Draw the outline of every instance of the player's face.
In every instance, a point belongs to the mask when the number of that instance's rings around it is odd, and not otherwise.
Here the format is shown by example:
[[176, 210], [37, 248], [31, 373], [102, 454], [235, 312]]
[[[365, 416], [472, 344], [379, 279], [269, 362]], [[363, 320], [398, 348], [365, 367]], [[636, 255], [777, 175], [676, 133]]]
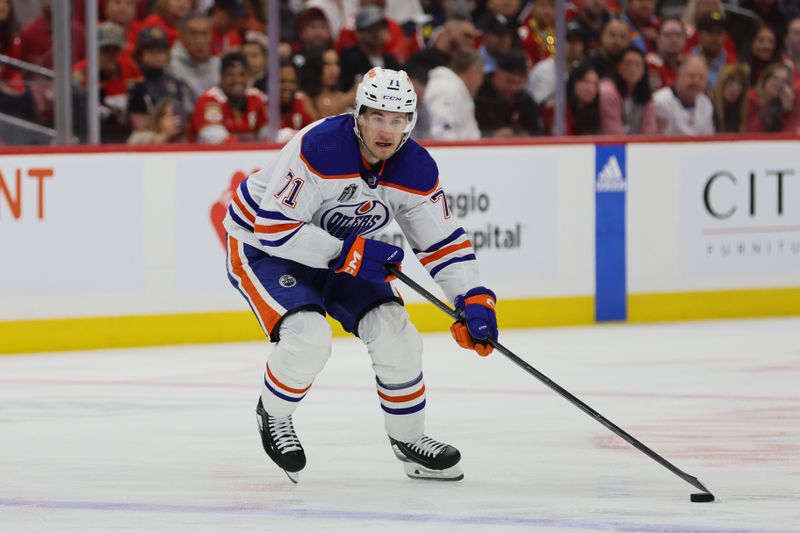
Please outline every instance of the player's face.
[[365, 146], [369, 153], [379, 160], [386, 160], [397, 150], [403, 137], [403, 133], [408, 125], [408, 118], [406, 114], [397, 112], [392, 112], [369, 109], [358, 118], [358, 126]]
[[248, 73], [243, 64], [237, 62], [229, 66], [221, 75], [220, 85], [224, 93], [229, 99], [238, 100], [244, 96], [247, 85]]

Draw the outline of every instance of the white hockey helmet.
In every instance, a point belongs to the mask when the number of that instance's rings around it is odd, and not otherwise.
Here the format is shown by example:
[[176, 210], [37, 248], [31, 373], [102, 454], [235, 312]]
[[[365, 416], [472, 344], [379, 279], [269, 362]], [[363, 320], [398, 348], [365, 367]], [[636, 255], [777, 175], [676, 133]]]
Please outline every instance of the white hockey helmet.
[[404, 70], [398, 71], [376, 67], [368, 71], [359, 84], [356, 92], [354, 116], [354, 128], [357, 138], [363, 142], [358, 127], [358, 117], [368, 108], [385, 111], [405, 113], [410, 115], [407, 127], [403, 130], [403, 138], [397, 149], [398, 151], [408, 138], [417, 121], [417, 96], [410, 78]]

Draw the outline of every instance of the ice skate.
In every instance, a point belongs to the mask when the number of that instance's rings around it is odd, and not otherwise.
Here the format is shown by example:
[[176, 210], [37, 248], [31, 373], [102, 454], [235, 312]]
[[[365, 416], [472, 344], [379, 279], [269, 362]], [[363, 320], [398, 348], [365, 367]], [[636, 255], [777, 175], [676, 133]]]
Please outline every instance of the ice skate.
[[283, 469], [292, 482], [299, 483], [299, 473], [306, 465], [305, 453], [293, 427], [291, 416], [279, 418], [269, 415], [264, 409], [260, 398], [259, 398], [256, 411], [259, 431], [264, 449], [267, 454], [279, 467]]
[[412, 443], [404, 443], [390, 437], [391, 446], [396, 456], [404, 465], [405, 472], [410, 478], [417, 479], [448, 481], [457, 481], [463, 479], [464, 475], [459, 465], [461, 456], [459, 451], [453, 446], [436, 441], [425, 434]]

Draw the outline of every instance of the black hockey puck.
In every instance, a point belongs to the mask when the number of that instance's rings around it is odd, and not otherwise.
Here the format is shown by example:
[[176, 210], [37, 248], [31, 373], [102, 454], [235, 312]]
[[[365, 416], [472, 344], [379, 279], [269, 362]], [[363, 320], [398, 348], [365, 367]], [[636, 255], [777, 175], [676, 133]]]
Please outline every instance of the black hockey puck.
[[690, 497], [690, 502], [713, 502], [715, 499], [714, 495], [710, 493], [693, 493]]

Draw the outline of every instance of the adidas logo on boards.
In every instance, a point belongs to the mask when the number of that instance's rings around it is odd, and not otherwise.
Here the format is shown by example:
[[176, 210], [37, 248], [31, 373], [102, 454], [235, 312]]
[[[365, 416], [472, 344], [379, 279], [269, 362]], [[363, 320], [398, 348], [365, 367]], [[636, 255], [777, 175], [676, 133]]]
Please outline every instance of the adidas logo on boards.
[[596, 190], [599, 192], [620, 192], [626, 190], [626, 184], [618, 161], [616, 157], [612, 155], [597, 175]]

